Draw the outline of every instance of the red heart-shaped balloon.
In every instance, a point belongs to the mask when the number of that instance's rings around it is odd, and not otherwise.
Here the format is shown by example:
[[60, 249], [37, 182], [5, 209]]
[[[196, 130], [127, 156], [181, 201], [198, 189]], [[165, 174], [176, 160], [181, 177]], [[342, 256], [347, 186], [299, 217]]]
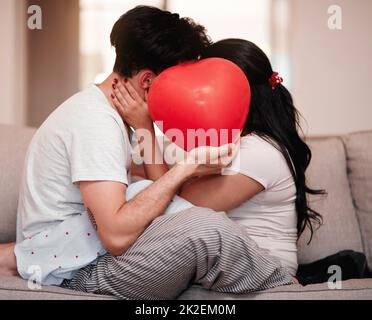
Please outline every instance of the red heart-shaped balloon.
[[198, 146], [205, 145], [217, 146], [232, 142], [239, 134], [244, 125], [248, 115], [251, 95], [249, 83], [243, 71], [235, 64], [227, 60], [219, 58], [208, 58], [197, 62], [181, 64], [165, 70], [155, 79], [149, 92], [148, 100], [149, 112], [152, 119], [165, 134], [169, 138], [179, 146], [188, 151]]

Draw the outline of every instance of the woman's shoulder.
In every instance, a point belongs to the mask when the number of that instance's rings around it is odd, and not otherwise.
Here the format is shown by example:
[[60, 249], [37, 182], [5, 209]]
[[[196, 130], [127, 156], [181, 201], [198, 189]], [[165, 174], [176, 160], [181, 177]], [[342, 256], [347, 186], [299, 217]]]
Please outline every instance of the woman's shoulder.
[[272, 144], [271, 141], [256, 134], [250, 134], [241, 138], [241, 143], [239, 151], [233, 162], [230, 170], [234, 171], [249, 177], [257, 181], [263, 185], [265, 190], [275, 184], [278, 179], [281, 172], [282, 162], [282, 155], [280, 151], [275, 148], [275, 144]]
[[270, 158], [275, 157], [282, 156], [280, 149], [276, 143], [276, 142], [271, 139], [267, 137], [264, 137], [254, 133], [251, 133], [241, 138], [241, 150], [249, 150], [251, 154], [254, 153], [263, 158], [270, 157]]
[[240, 159], [239, 159], [242, 167], [247, 166], [253, 166], [262, 169], [264, 174], [270, 174], [271, 177], [275, 177], [279, 181], [289, 179], [293, 176], [285, 158], [278, 144], [271, 138], [261, 136], [257, 134], [250, 134], [241, 138]]

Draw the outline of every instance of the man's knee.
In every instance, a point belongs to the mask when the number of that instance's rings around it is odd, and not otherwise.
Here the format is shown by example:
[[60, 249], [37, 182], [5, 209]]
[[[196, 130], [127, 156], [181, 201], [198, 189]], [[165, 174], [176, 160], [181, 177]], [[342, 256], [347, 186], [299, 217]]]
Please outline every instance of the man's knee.
[[[204, 208], [196, 208], [189, 209], [171, 216], [160, 217], [156, 224], [166, 226], [166, 228], [161, 228], [162, 232], [166, 232], [169, 236], [185, 239], [200, 239], [208, 241], [211, 239], [215, 240], [235, 232], [234, 226], [237, 225], [227, 217], [225, 213], [221, 212], [216, 212], [210, 209]], [[157, 232], [157, 228], [154, 228], [153, 232]]]
[[201, 237], [206, 236], [210, 236], [214, 234], [218, 236], [227, 232], [230, 232], [231, 226], [232, 221], [227, 217], [225, 213], [221, 212], [216, 212], [212, 210], [208, 209], [204, 209], [200, 208], [200, 210], [190, 212], [190, 214], [185, 216], [188, 219], [184, 226], [184, 230], [191, 234], [200, 236]]
[[193, 207], [193, 208], [186, 210], [179, 214], [185, 216], [183, 217], [189, 221], [195, 221], [204, 222], [202, 221], [213, 223], [217, 223], [218, 221], [222, 221], [226, 219], [226, 214], [223, 212], [217, 212], [209, 208]]

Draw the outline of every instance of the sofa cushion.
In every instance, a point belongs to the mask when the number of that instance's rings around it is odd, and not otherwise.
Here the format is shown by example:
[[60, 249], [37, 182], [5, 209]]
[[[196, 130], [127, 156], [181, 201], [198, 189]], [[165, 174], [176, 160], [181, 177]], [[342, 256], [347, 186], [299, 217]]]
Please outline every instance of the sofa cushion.
[[[372, 279], [358, 279], [356, 280], [350, 280], [342, 282], [342, 288], [338, 289], [330, 290], [326, 283], [306, 286], [296, 285], [284, 286], [275, 288], [269, 290], [240, 295], [219, 293], [203, 289], [202, 287], [196, 285], [185, 291], [178, 299], [183, 300], [247, 300], [294, 299], [292, 300], [301, 299], [356, 299], [360, 300], [365, 299], [372, 299]], [[27, 285], [28, 282], [18, 277], [8, 277], [0, 276], [0, 300], [98, 300], [110, 300], [116, 298], [109, 296], [97, 295], [80, 292], [53, 286], [43, 286], [41, 290], [30, 290]]]
[[357, 215], [359, 220], [364, 250], [367, 256], [369, 267], [372, 268], [372, 131], [367, 132], [357, 133], [348, 135], [343, 138], [346, 150], [348, 172], [351, 190]]
[[179, 300], [252, 300], [324, 300], [345, 299], [349, 300], [353, 299], [358, 300], [372, 300], [372, 279], [355, 279], [353, 280], [343, 281], [341, 289], [329, 289], [327, 283], [304, 286], [296, 285], [283, 286], [264, 291], [239, 295], [220, 293], [205, 290], [199, 286], [193, 286], [182, 294], [179, 298]]
[[16, 220], [16, 215], [18, 198], [19, 186], [25, 156], [28, 145], [36, 129], [26, 128], [21, 128], [5, 125], [0, 125], [0, 191], [0, 243], [13, 241], [15, 240]]
[[362, 251], [362, 246], [360, 232], [358, 222], [353, 204], [347, 175], [345, 151], [342, 140], [338, 138], [321, 138], [317, 139], [310, 139], [307, 141], [313, 153], [313, 157], [307, 172], [308, 185], [315, 189], [324, 189], [328, 192], [326, 196], [309, 196], [310, 207], [323, 215], [323, 224], [315, 233], [311, 243], [307, 245], [310, 236], [308, 229], [304, 232], [299, 241], [299, 264], [308, 263], [328, 256], [342, 250], [351, 249], [357, 251]]
[[43, 286], [41, 290], [35, 289], [32, 290], [28, 288], [28, 282], [18, 277], [13, 276], [9, 277], [5, 276], [0, 276], [0, 300], [93, 300], [100, 300], [115, 299], [110, 296], [105, 296], [85, 293], [62, 288], [55, 286]]

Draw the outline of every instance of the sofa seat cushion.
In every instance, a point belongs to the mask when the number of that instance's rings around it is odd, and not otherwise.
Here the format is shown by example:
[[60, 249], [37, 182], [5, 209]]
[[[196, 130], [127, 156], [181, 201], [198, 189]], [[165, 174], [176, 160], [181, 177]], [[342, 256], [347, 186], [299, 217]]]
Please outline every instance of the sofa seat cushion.
[[357, 215], [359, 220], [364, 250], [367, 256], [369, 266], [372, 271], [372, 131], [367, 132], [356, 133], [345, 136], [343, 140], [344, 140], [346, 151], [348, 172], [351, 190]]
[[279, 287], [264, 291], [239, 295], [220, 293], [208, 291], [199, 286], [194, 286], [184, 292], [179, 298], [179, 300], [189, 300], [193, 299], [198, 300], [330, 300], [339, 299], [372, 300], [372, 279], [352, 279], [354, 280], [342, 281], [342, 289], [329, 289], [327, 283], [304, 286], [298, 285], [292, 285]]
[[341, 251], [350, 249], [359, 252], [363, 251], [359, 226], [354, 207], [347, 175], [345, 150], [341, 138], [321, 138], [317, 139], [310, 139], [307, 141], [313, 153], [313, 157], [307, 172], [307, 181], [309, 186], [314, 189], [325, 189], [328, 195], [314, 196], [309, 197], [310, 207], [320, 213], [323, 217], [323, 224], [315, 233], [312, 241], [308, 246], [307, 243], [310, 239], [308, 228], [303, 234], [298, 243], [298, 258], [300, 264], [306, 264], [323, 258]]
[[[327, 283], [306, 286], [296, 285], [284, 286], [264, 291], [240, 295], [219, 293], [203, 289], [202, 287], [196, 285], [185, 291], [179, 298], [179, 300], [259, 300], [289, 299], [291, 300], [324, 299], [372, 299], [372, 279], [357, 279], [342, 282], [342, 289], [329, 289]], [[18, 277], [8, 277], [0, 276], [0, 300], [113, 300], [113, 297], [83, 293], [53, 286], [43, 286], [41, 290], [30, 290], [27, 285], [28, 282]]]
[[93, 300], [110, 300], [114, 299], [113, 297], [83, 293], [67, 289], [65, 289], [55, 286], [43, 286], [41, 290], [32, 290], [28, 288], [28, 282], [18, 277], [13, 276], [11, 277], [4, 276], [0, 276], [0, 300]]

